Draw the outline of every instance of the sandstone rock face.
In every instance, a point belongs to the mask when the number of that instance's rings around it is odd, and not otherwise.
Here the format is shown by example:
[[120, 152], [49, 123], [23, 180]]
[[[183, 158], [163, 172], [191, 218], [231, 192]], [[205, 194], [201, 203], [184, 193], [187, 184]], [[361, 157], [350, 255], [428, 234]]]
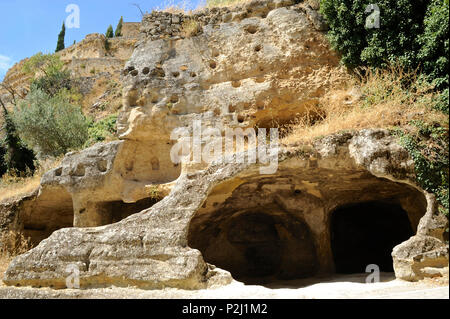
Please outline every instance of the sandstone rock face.
[[[338, 59], [330, 50], [323, 35], [315, 29], [303, 7], [298, 5], [292, 6], [292, 1], [257, 1], [250, 6], [239, 7], [232, 12], [248, 12], [227, 22], [221, 21], [223, 10], [199, 13], [188, 19], [197, 19], [203, 27], [201, 35], [189, 38], [183, 38], [166, 32], [168, 27], [180, 24], [189, 17], [165, 13], [155, 13], [144, 18], [141, 28], [140, 40], [132, 57], [127, 63], [123, 78], [125, 85], [123, 105], [118, 127], [122, 141], [92, 148], [78, 154], [69, 154], [61, 166], [44, 176], [42, 185], [52, 184], [63, 186], [71, 194], [74, 210], [74, 225], [81, 227], [105, 225], [121, 218], [112, 216], [110, 205], [119, 203], [136, 204], [143, 200], [151, 201], [148, 197], [157, 191], [159, 197], [167, 194], [171, 184], [177, 179], [183, 170], [204, 168], [205, 165], [183, 165], [171, 162], [170, 151], [175, 142], [170, 135], [174, 128], [184, 127], [192, 132], [194, 121], [202, 121], [202, 128], [215, 127], [223, 132], [225, 128], [272, 127], [276, 122], [283, 123], [314, 106], [327, 88], [342, 85], [325, 75], [332, 69], [336, 72]], [[95, 58], [89, 51], [83, 52], [81, 42], [78, 48], [66, 49], [64, 55], [70, 58]], [[93, 34], [84, 42], [102, 42], [101, 36]], [[151, 35], [148, 30], [154, 30], [158, 29]], [[155, 34], [160, 34], [156, 41]]]
[[436, 238], [429, 236], [417, 235], [412, 237], [407, 241], [395, 247], [392, 254], [394, 262], [395, 273], [397, 278], [412, 281], [420, 280], [426, 277], [431, 277], [442, 276], [445, 272], [445, 267], [448, 274], [449, 259], [448, 254], [448, 246]]
[[73, 208], [71, 196], [62, 186], [56, 185], [57, 186], [47, 187], [44, 192], [42, 188], [37, 190], [17, 200], [0, 204], [0, 236], [10, 231], [23, 234], [25, 238], [29, 238], [30, 242], [33, 246], [37, 245], [41, 241], [49, 236], [56, 230], [67, 227], [73, 227]]
[[[204, 26], [200, 35], [182, 39], [177, 36], [163, 35], [164, 39], [154, 40], [154, 36], [146, 36], [148, 27], [153, 30], [153, 16], [143, 18], [143, 35], [124, 71], [125, 89], [123, 107], [118, 128], [122, 138], [129, 140], [152, 141], [156, 140], [170, 142], [170, 134], [175, 127], [191, 127], [194, 120], [202, 120], [205, 127], [269, 127], [287, 122], [316, 105], [320, 96], [331, 86], [340, 84], [326, 76], [333, 69], [337, 69], [339, 59], [330, 49], [323, 35], [315, 29], [298, 5], [270, 10], [269, 2], [256, 1], [261, 5], [266, 2], [267, 15], [245, 18], [234, 21], [214, 23], [212, 19]], [[165, 12], [168, 25], [174, 17]]]
[[[202, 129], [218, 128], [220, 137], [227, 128], [255, 128], [281, 125], [314, 108], [328, 89], [343, 86], [342, 80], [329, 74], [339, 74], [338, 58], [330, 49], [320, 30], [327, 29], [317, 12], [311, 7], [288, 0], [269, 1], [255, 0], [234, 9], [213, 9], [190, 16], [166, 13], [155, 13], [144, 18], [136, 48], [122, 72], [124, 87], [123, 106], [118, 125], [121, 141], [96, 145], [84, 151], [68, 154], [59, 167], [47, 173], [42, 180], [40, 197], [48, 190], [63, 189], [72, 198], [74, 227], [58, 230], [32, 250], [14, 260], [9, 267], [4, 280], [7, 285], [26, 285], [64, 288], [71, 269], [79, 269], [81, 287], [130, 286], [152, 289], [171, 287], [190, 289], [206, 288], [229, 283], [232, 277], [248, 282], [262, 282], [273, 279], [289, 279], [332, 273], [341, 267], [347, 272], [346, 251], [355, 252], [350, 257], [358, 272], [364, 272], [367, 264], [380, 262], [392, 266], [391, 252], [394, 247], [394, 269], [399, 278], [414, 280], [426, 273], [435, 275], [446, 259], [443, 233], [448, 225], [434, 210], [434, 198], [414, 185], [414, 163], [388, 130], [377, 129], [335, 134], [316, 141], [311, 145], [286, 146], [268, 156], [278, 161], [278, 169], [270, 174], [260, 174], [262, 165], [236, 161], [240, 154], [228, 154], [225, 160], [212, 163], [174, 163], [170, 155], [175, 142], [171, 136], [174, 129], [183, 128], [193, 135], [196, 121], [201, 121]], [[192, 18], [202, 28], [197, 35], [188, 37], [183, 33], [183, 22]], [[366, 256], [373, 242], [381, 233], [383, 237], [382, 251]], [[348, 242], [339, 235], [353, 232], [363, 239]], [[348, 217], [341, 223], [336, 218], [338, 213]], [[356, 210], [355, 221], [348, 219]], [[403, 229], [399, 238], [396, 229]]]
[[[74, 226], [83, 227], [106, 225], [149, 207], [156, 201], [156, 197], [166, 195], [170, 186], [163, 182], [169, 183], [178, 177], [178, 174], [172, 172], [163, 165], [156, 170], [152, 171], [152, 158], [147, 157], [151, 150], [140, 148], [138, 143], [119, 141], [103, 144], [98, 144], [81, 152], [67, 154], [60, 166], [45, 174], [42, 179], [41, 184], [43, 192], [52, 185], [62, 186], [71, 194], [74, 207], [73, 220]], [[160, 183], [156, 185], [150, 184], [156, 181]], [[157, 191], [159, 196], [151, 193]], [[143, 171], [150, 167], [149, 171]]]
[[[205, 260], [213, 261], [235, 273], [235, 265], [244, 265], [250, 271], [259, 253], [273, 248], [267, 246], [267, 234], [258, 241], [258, 233], [253, 233], [253, 245], [246, 245], [239, 239], [252, 234], [245, 226], [272, 227], [272, 235], [279, 236], [282, 254], [266, 269], [261, 270], [267, 274], [287, 278], [333, 271], [333, 256], [331, 249], [329, 224], [332, 211], [338, 206], [357, 201], [377, 201], [400, 206], [406, 213], [413, 227], [425, 223], [426, 215], [419, 221], [427, 207], [427, 201], [420, 191], [403, 183], [412, 183], [408, 177], [413, 168], [404, 153], [399, 150], [396, 139], [382, 130], [366, 130], [351, 134], [339, 134], [319, 141], [310, 150], [300, 146], [282, 150], [279, 155], [280, 166], [277, 172], [271, 176], [259, 175], [258, 164], [234, 163], [230, 160], [223, 164], [213, 164], [206, 170], [182, 174], [169, 195], [149, 209], [129, 217], [115, 224], [94, 228], [70, 228], [57, 231], [41, 242], [39, 246], [14, 260], [7, 271], [5, 281], [9, 285], [30, 285], [64, 288], [68, 265], [76, 265], [80, 271], [81, 287], [132, 286], [147, 288], [178, 287], [188, 289], [204, 288], [210, 285], [229, 282], [231, 274], [212, 271]], [[283, 261], [297, 245], [310, 246], [304, 255], [290, 256], [287, 262]], [[255, 221], [251, 214], [257, 210], [278, 222]], [[241, 221], [243, 226], [234, 234], [227, 228], [228, 224]], [[361, 148], [358, 159], [352, 155], [352, 147], [357, 143]], [[426, 247], [441, 247], [442, 243], [435, 237]], [[296, 266], [302, 265], [308, 259], [311, 265], [297, 273]], [[300, 240], [295, 238], [296, 228], [305, 230]], [[253, 247], [256, 256], [244, 252]], [[230, 257], [225, 265], [221, 253]], [[222, 232], [213, 228], [223, 224]], [[380, 145], [379, 150], [372, 149], [372, 145]], [[374, 165], [379, 162], [386, 163], [385, 166]], [[221, 240], [223, 245], [214, 250]]]
[[392, 253], [396, 277], [401, 279], [414, 281], [429, 277], [441, 276], [446, 273], [448, 274], [449, 259], [448, 254], [448, 240], [443, 237], [444, 232], [448, 227], [448, 220], [437, 210], [435, 198], [433, 194], [427, 194], [426, 198], [428, 203], [426, 213], [419, 223], [416, 235], [412, 237], [407, 241], [395, 247]]

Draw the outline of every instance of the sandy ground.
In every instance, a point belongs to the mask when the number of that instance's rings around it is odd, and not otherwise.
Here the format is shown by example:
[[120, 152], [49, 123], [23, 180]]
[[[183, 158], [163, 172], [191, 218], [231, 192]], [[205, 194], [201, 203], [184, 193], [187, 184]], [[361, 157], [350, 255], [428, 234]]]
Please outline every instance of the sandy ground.
[[115, 287], [102, 289], [74, 290], [62, 290], [23, 288], [0, 287], [0, 298], [81, 298], [122, 299], [126, 298], [141, 299], [273, 299], [357, 299], [449, 299], [449, 293], [448, 280], [441, 281], [429, 280], [413, 283], [394, 279], [393, 273], [383, 273], [379, 283], [365, 283], [366, 274], [348, 275], [340, 275], [328, 278], [321, 278], [273, 283], [265, 286], [248, 285], [235, 281], [230, 285], [214, 289], [191, 291], [177, 289], [151, 290], [142, 290], [131, 288], [119, 288]]

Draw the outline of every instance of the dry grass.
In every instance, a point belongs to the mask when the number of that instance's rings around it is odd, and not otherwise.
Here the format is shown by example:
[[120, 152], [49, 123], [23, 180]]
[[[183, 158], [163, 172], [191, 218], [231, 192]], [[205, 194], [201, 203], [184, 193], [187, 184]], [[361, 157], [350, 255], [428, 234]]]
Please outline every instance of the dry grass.
[[0, 203], [15, 200], [20, 198], [35, 191], [39, 187], [40, 181], [40, 176], [34, 175], [36, 176], [28, 177], [24, 178], [7, 175], [8, 176], [3, 176], [0, 182]]
[[14, 231], [9, 231], [0, 236], [0, 256], [3, 256], [5, 258], [12, 258], [19, 255], [24, 253], [31, 249], [32, 247], [30, 240], [23, 235], [22, 233]]
[[4, 274], [6, 271], [8, 266], [11, 261], [11, 259], [6, 257], [0, 256], [0, 287], [4, 285], [2, 279], [3, 281]]
[[39, 167], [32, 176], [20, 176], [13, 174], [6, 174], [1, 177], [0, 182], [0, 203], [4, 202], [13, 201], [33, 192], [38, 189], [42, 175], [46, 172], [58, 166], [62, 162], [62, 157], [59, 158], [46, 160], [40, 163]]
[[248, 2], [252, 0], [207, 0], [206, 2], [206, 6], [209, 7], [218, 7], [233, 6], [238, 4]]
[[181, 31], [184, 37], [188, 38], [191, 37], [198, 35], [201, 32], [202, 28], [199, 22], [193, 19], [188, 19], [184, 21], [182, 25]]
[[[294, 120], [292, 124], [282, 128], [287, 132], [281, 142], [287, 145], [295, 143], [308, 143], [317, 138], [342, 131], [369, 128], [388, 128], [396, 126], [405, 126], [413, 120], [421, 120], [431, 123], [438, 123], [448, 127], [448, 117], [441, 113], [430, 108], [432, 101], [435, 97], [431, 87], [420, 82], [414, 72], [405, 72], [401, 69], [394, 67], [388, 70], [367, 71], [366, 75], [354, 79], [346, 89], [332, 90], [323, 97], [317, 107], [313, 107], [302, 116]], [[405, 82], [413, 83], [409, 89], [405, 89]]]
[[162, 4], [162, 5], [155, 8], [154, 10], [159, 11], [168, 12], [174, 14], [182, 13], [183, 14], [191, 14], [193, 10], [200, 8], [200, 4], [196, 9], [194, 6], [193, 1], [189, 0], [165, 0]]
[[[190, 0], [165, 0], [161, 5], [154, 8], [154, 10], [159, 11], [167, 12], [171, 13], [176, 14], [180, 13], [188, 15], [198, 10], [200, 10], [206, 7], [208, 8], [217, 7], [232, 7], [242, 3], [248, 2], [252, 0], [203, 0], [198, 3], [194, 1]], [[197, 3], [196, 7], [194, 3]]]
[[9, 264], [14, 257], [24, 253], [31, 249], [32, 247], [29, 239], [24, 237], [24, 235], [18, 232], [13, 231], [9, 231], [4, 233], [0, 238], [0, 286], [4, 284], [2, 281], [5, 273]]

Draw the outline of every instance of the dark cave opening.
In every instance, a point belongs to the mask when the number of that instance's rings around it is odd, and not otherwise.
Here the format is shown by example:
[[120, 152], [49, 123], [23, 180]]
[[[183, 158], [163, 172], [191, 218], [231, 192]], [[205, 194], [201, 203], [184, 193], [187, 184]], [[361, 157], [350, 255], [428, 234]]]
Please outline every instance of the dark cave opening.
[[32, 246], [36, 246], [43, 240], [47, 238], [55, 231], [64, 228], [73, 227], [74, 213], [72, 199], [71, 195], [65, 189], [58, 189], [55, 191], [44, 192], [37, 198], [24, 203], [19, 218], [20, 227], [24, 237], [29, 239]]
[[205, 220], [194, 220], [191, 224], [189, 235], [189, 245], [200, 250], [206, 262], [231, 272], [234, 278], [247, 284], [262, 284], [277, 280], [297, 279], [311, 276], [315, 274], [318, 264], [313, 238], [309, 228], [304, 222], [283, 212], [274, 212], [269, 209], [262, 211], [254, 211], [229, 214], [218, 222], [212, 216]]
[[161, 200], [158, 198], [145, 198], [134, 203], [125, 203], [122, 201], [115, 201], [102, 203], [102, 224], [105, 225], [112, 224], [120, 221], [130, 216], [140, 212], [151, 207], [155, 204]]
[[242, 264], [242, 268], [238, 270], [239, 276], [254, 277], [260, 277], [273, 275], [280, 266], [281, 260], [282, 242], [274, 224], [273, 218], [269, 215], [263, 214], [248, 214], [236, 219], [230, 224], [227, 236], [228, 241], [241, 253], [246, 262]]
[[377, 264], [382, 272], [393, 272], [393, 264], [391, 254], [392, 250], [395, 246], [408, 239], [414, 234], [407, 212], [398, 204], [375, 201], [347, 205], [339, 207], [332, 213], [331, 220], [331, 244], [336, 272], [345, 274], [354, 273], [364, 273], [369, 264]]

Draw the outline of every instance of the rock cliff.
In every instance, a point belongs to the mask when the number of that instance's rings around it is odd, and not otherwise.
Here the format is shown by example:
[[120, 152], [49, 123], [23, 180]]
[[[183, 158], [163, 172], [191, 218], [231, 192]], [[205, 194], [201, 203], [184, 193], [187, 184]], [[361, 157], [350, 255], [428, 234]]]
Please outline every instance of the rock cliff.
[[[387, 269], [394, 269], [398, 278], [413, 280], [440, 275], [448, 265], [448, 248], [442, 235], [449, 223], [436, 211], [434, 198], [414, 183], [414, 163], [389, 130], [375, 129], [341, 133], [319, 139], [310, 145], [284, 145], [268, 156], [278, 164], [278, 170], [269, 174], [261, 174], [262, 163], [237, 162], [239, 154], [227, 153], [227, 160], [210, 163], [174, 163], [170, 155], [176, 141], [171, 136], [175, 128], [184, 128], [189, 135], [195, 134], [195, 123], [202, 123], [202, 129], [216, 128], [220, 137], [229, 129], [249, 129], [279, 127], [301, 114], [314, 110], [320, 99], [330, 89], [343, 87], [346, 77], [339, 65], [339, 58], [329, 47], [323, 32], [327, 28], [317, 11], [305, 4], [290, 0], [254, 0], [234, 8], [207, 9], [192, 15], [156, 12], [144, 17], [133, 53], [120, 72], [124, 90], [118, 129], [120, 140], [66, 155], [60, 166], [44, 175], [34, 209], [18, 209], [28, 213], [27, 225], [44, 224], [45, 231], [36, 234], [37, 247], [15, 259], [9, 266], [4, 282], [11, 285], [65, 288], [69, 265], [75, 265], [80, 271], [81, 287], [130, 286], [151, 289], [170, 287], [197, 289], [227, 284], [234, 278], [249, 282], [274, 279], [291, 279], [356, 269], [362, 273], [373, 258]], [[370, 245], [381, 239], [381, 251], [372, 250]], [[4, 224], [12, 225], [16, 215], [10, 213]], [[196, 33], [187, 32], [187, 22], [196, 26]], [[347, 239], [349, 233], [362, 237], [361, 241]], [[67, 228], [67, 218], [72, 218], [74, 228]], [[41, 202], [46, 204], [46, 209], [38, 209]]]

